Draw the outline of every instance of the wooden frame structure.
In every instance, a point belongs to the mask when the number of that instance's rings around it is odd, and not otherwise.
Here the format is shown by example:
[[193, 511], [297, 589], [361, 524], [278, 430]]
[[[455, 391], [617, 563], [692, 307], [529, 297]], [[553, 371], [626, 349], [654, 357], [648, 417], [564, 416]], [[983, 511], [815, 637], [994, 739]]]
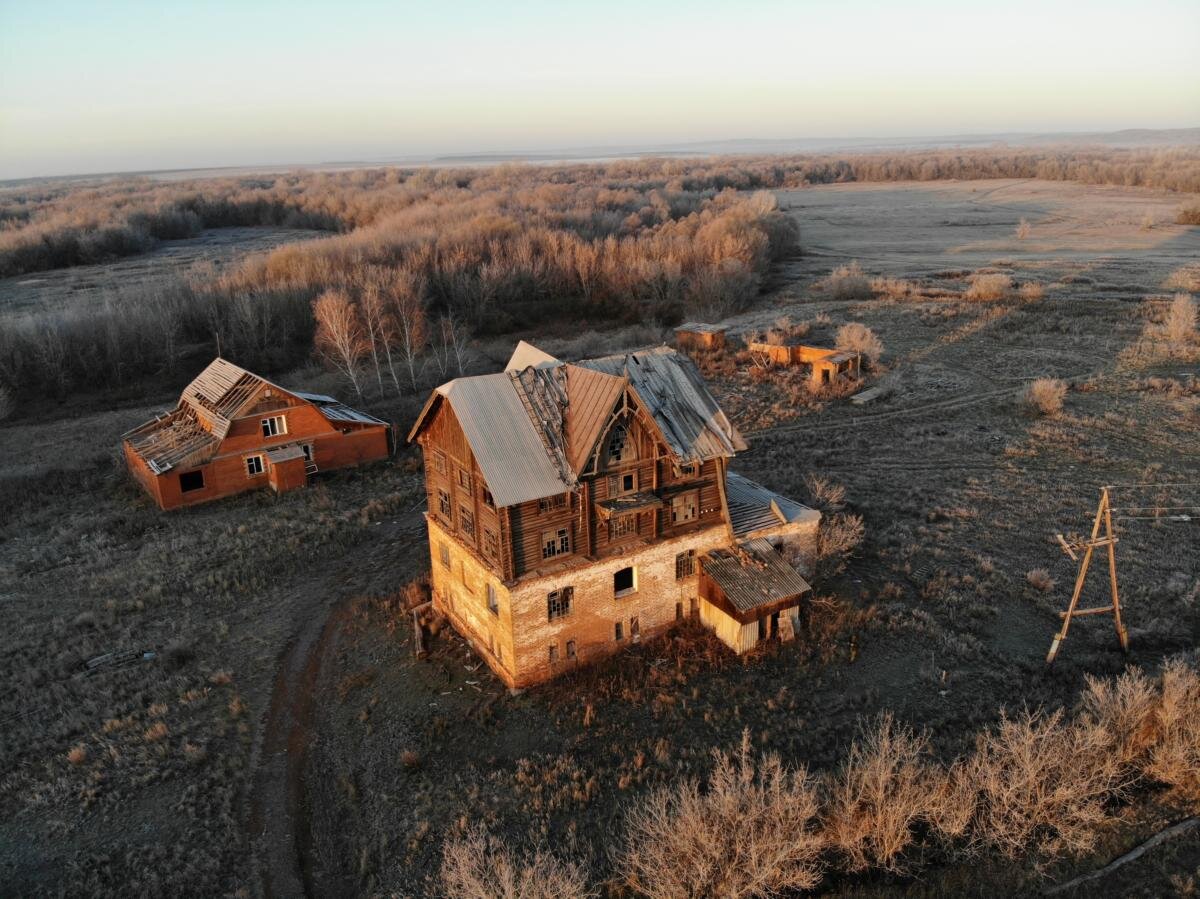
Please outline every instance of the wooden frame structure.
[[[1066, 639], [1072, 619], [1077, 616], [1112, 614], [1118, 639], [1124, 652], [1128, 653], [1128, 635], [1122, 621], [1118, 586], [1115, 547], [1118, 540], [1113, 529], [1110, 487], [1103, 486], [1090, 538], [1080, 542], [1068, 542], [1062, 534], [1056, 535], [1065, 553], [1074, 561], [1080, 562], [1072, 596], [1066, 611], [1058, 613], [1063, 620], [1062, 625], [1052, 642], [1045, 662], [1049, 667], [1054, 661], [1062, 643]], [[1094, 552], [1099, 547], [1107, 547], [1111, 600], [1111, 605], [1077, 609]], [[1080, 550], [1084, 552], [1081, 560], [1076, 553]]]

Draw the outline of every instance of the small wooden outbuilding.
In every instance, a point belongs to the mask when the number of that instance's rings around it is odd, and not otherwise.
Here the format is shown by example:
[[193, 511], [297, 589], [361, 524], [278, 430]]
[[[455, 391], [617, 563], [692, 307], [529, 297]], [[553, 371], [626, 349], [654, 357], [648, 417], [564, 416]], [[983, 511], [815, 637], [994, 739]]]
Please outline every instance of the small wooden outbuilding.
[[726, 345], [726, 329], [720, 326], [691, 322], [680, 325], [675, 329], [676, 345], [680, 350], [716, 350], [723, 349]]

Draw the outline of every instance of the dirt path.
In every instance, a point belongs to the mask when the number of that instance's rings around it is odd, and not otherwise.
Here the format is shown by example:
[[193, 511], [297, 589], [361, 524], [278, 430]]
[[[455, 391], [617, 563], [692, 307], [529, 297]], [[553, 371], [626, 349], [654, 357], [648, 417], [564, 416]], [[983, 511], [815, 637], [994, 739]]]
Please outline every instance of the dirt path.
[[[315, 583], [301, 610], [300, 626], [281, 656], [271, 696], [252, 763], [253, 770], [248, 820], [248, 832], [261, 894], [268, 897], [313, 896], [308, 850], [310, 837], [303, 782], [304, 761], [311, 737], [314, 692], [327, 646], [349, 612], [351, 599], [366, 592], [398, 588], [405, 579], [404, 569], [424, 548], [424, 520], [421, 510], [411, 510], [380, 526], [379, 531], [331, 565], [326, 576]], [[380, 552], [394, 549], [395, 556]]]

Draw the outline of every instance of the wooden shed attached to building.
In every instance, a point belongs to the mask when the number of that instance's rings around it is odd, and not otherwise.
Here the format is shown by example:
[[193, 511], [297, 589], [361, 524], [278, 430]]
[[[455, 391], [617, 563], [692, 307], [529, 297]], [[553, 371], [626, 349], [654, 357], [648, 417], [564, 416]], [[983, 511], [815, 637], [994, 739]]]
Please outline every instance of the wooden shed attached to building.
[[162, 509], [171, 509], [264, 487], [283, 492], [301, 487], [320, 470], [344, 467], [388, 457], [392, 434], [388, 423], [345, 406], [332, 397], [285, 389], [218, 357], [185, 388], [176, 407], [123, 435], [123, 449], [130, 471]]
[[675, 329], [676, 345], [680, 350], [716, 350], [723, 349], [726, 345], [726, 328], [719, 326], [693, 322], [680, 325]]

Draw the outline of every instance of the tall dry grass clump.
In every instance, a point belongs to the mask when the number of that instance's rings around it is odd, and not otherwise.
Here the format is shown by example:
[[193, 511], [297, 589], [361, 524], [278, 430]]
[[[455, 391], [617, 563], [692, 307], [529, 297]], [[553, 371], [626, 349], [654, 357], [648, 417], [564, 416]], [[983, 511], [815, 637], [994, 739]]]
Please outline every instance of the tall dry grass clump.
[[1175, 270], [1164, 280], [1162, 287], [1167, 290], [1188, 293], [1200, 293], [1200, 263], [1193, 263]]
[[848, 264], [840, 266], [834, 269], [825, 281], [825, 285], [835, 299], [847, 300], [856, 299], [869, 299], [872, 295], [872, 283], [857, 261], [853, 261]]
[[1042, 299], [1045, 294], [1045, 288], [1040, 282], [1032, 281], [1022, 283], [1017, 293], [1021, 299], [1027, 301], [1034, 301]]
[[1028, 221], [1022, 216], [1016, 229], [1016, 235], [1017, 239], [1022, 240], [1028, 239], [1032, 233], [1032, 227]]
[[884, 344], [869, 327], [857, 322], [850, 322], [840, 327], [837, 332], [835, 342], [837, 349], [845, 351], [860, 353], [872, 365], [877, 364], [884, 351]]
[[890, 300], [897, 301], [911, 298], [917, 291], [917, 286], [911, 282], [902, 278], [881, 276], [871, 280], [870, 284], [872, 292], [876, 295]]
[[480, 827], [475, 827], [462, 837], [449, 839], [444, 846], [440, 876], [443, 889], [448, 899], [582, 899], [596, 895], [589, 886], [586, 873], [580, 866], [561, 860], [542, 849], [525, 856], [515, 855], [508, 847]]
[[1009, 296], [1012, 290], [1012, 281], [1009, 275], [1001, 273], [977, 273], [969, 277], [969, 285], [964, 295], [967, 300], [984, 302], [1004, 300]]
[[1040, 378], [1031, 382], [1025, 393], [1025, 401], [1028, 406], [1039, 414], [1047, 416], [1056, 416], [1062, 412], [1067, 391], [1067, 386], [1065, 382], [1059, 379], [1049, 378]]
[[813, 888], [821, 879], [820, 857], [824, 842], [814, 827], [819, 807], [818, 793], [805, 769], [788, 771], [774, 754], [753, 758], [748, 729], [736, 754], [717, 753], [715, 766], [704, 789], [694, 779], [654, 791], [628, 813], [625, 845], [618, 865], [628, 885], [651, 899], [685, 899], [689, 897], [757, 897]]
[[1200, 225], [1200, 203], [1193, 203], [1179, 207], [1176, 217], [1176, 223], [1186, 225]]
[[937, 775], [927, 762], [928, 737], [908, 727], [897, 725], [890, 713], [885, 713], [872, 726], [864, 728], [851, 746], [846, 758], [829, 786], [823, 831], [829, 845], [841, 855], [846, 869], [853, 872], [874, 868], [896, 871], [902, 870], [901, 855], [913, 840], [913, 830], [917, 823], [929, 815], [931, 797], [937, 793]]
[[1186, 347], [1198, 341], [1196, 300], [1190, 295], [1182, 292], [1175, 295], [1168, 310], [1164, 327], [1165, 338], [1173, 347]]

